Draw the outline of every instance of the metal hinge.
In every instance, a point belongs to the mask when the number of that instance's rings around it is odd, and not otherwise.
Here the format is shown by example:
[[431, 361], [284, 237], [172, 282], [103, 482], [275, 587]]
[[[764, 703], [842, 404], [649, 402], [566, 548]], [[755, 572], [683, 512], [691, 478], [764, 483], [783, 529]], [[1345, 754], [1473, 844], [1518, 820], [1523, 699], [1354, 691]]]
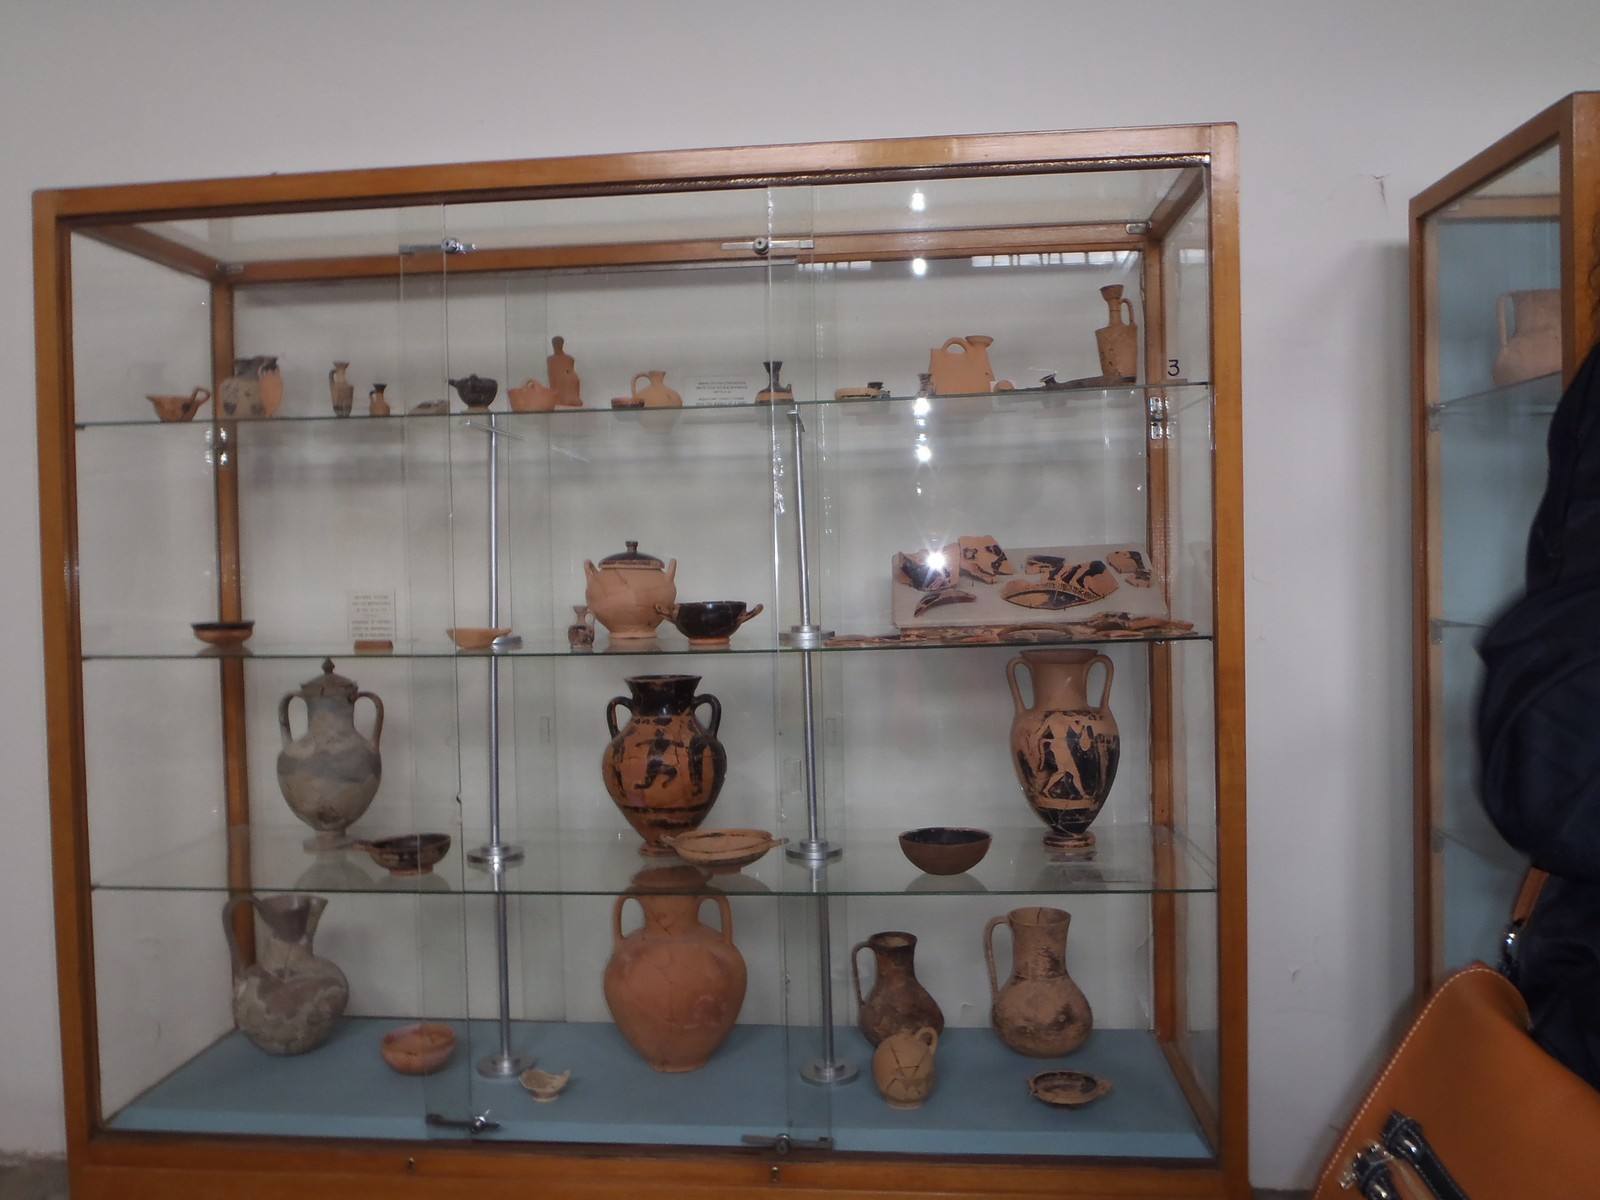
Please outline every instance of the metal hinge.
[[230, 466], [232, 457], [229, 451], [230, 436], [227, 427], [211, 426], [206, 429], [205, 438], [208, 449], [206, 459], [208, 465], [223, 468]]
[[833, 1146], [832, 1138], [824, 1137], [813, 1140], [793, 1138], [785, 1132], [774, 1136], [755, 1134], [742, 1135], [741, 1142], [746, 1145], [773, 1149], [780, 1157], [789, 1155], [792, 1150], [799, 1149], [832, 1150]]
[[814, 240], [810, 238], [774, 238], [763, 235], [749, 240], [724, 242], [720, 244], [724, 251], [739, 250], [747, 250], [759, 257], [767, 257], [772, 251], [789, 252], [814, 249]]
[[426, 1116], [426, 1123], [431, 1126], [465, 1130], [471, 1137], [486, 1132], [498, 1131], [500, 1127], [499, 1123], [489, 1119], [490, 1109], [467, 1120], [453, 1119], [438, 1113], [429, 1112]]
[[1435, 431], [1439, 429], [1444, 410], [1444, 405], [1436, 403], [1426, 406], [1426, 426], [1429, 431]]
[[1164, 394], [1155, 393], [1148, 396], [1147, 403], [1149, 422], [1149, 439], [1155, 441], [1171, 437], [1169, 421], [1170, 413], [1170, 404]]
[[475, 243], [465, 243], [455, 238], [446, 237], [437, 242], [404, 244], [399, 247], [399, 253], [404, 256], [425, 253], [441, 253], [447, 255], [456, 255], [468, 253], [476, 249]]

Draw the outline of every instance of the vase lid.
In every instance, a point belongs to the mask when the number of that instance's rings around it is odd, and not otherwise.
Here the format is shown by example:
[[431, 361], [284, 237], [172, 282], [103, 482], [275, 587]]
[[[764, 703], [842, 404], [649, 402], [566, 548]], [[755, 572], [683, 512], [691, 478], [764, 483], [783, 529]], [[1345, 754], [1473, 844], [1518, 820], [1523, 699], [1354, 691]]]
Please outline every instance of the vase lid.
[[347, 697], [358, 689], [358, 685], [352, 680], [335, 673], [332, 659], [325, 659], [322, 665], [323, 675], [303, 683], [301, 691], [302, 696], [333, 695]]
[[603, 558], [599, 565], [603, 568], [638, 569], [664, 569], [663, 561], [652, 555], [638, 551], [638, 541], [625, 541], [625, 552], [619, 552]]

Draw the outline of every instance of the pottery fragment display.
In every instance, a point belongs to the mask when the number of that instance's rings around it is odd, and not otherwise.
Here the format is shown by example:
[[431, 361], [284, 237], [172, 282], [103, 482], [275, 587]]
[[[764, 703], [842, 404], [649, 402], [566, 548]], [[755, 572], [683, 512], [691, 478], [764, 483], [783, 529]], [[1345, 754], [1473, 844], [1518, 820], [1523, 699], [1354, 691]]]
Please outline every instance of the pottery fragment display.
[[[348, 1001], [349, 985], [338, 965], [313, 953], [314, 934], [327, 901], [322, 897], [300, 893], [286, 893], [263, 899], [248, 894], [234, 895], [223, 905], [222, 920], [232, 959], [232, 1012], [236, 1025], [249, 1041], [271, 1055], [298, 1055], [315, 1049], [329, 1038]], [[244, 966], [233, 921], [235, 909], [250, 904], [269, 936], [256, 939], [256, 960], [251, 966]]]
[[782, 383], [780, 377], [782, 360], [763, 361], [762, 365], [768, 376], [768, 385], [759, 391], [756, 397], [757, 404], [790, 403], [794, 400], [792, 387]]
[[930, 351], [929, 384], [932, 395], [985, 394], [998, 389], [1008, 389], [1012, 386], [1007, 382], [998, 383], [990, 362], [988, 349], [994, 339], [986, 334], [950, 338], [941, 346]]
[[522, 413], [540, 413], [553, 411], [558, 405], [558, 393], [552, 388], [546, 386], [535, 379], [529, 378], [521, 386], [507, 388], [508, 401], [512, 411]]
[[479, 377], [474, 373], [463, 379], [452, 379], [448, 381], [469, 409], [484, 409], [490, 406], [498, 393], [498, 382], [491, 378]]
[[[712, 694], [695, 694], [701, 677], [689, 675], [647, 675], [626, 678], [632, 697], [614, 697], [606, 706], [606, 721], [612, 737], [602, 756], [601, 770], [606, 790], [631, 826], [645, 841], [638, 853], [660, 857], [673, 853], [662, 841], [663, 835], [683, 833], [698, 827], [709, 813], [721, 789], [726, 773], [726, 752], [717, 738], [721, 717], [721, 702]], [[703, 705], [711, 709], [710, 728], [700, 725], [695, 711]], [[619, 706], [631, 712], [629, 722], [619, 729], [616, 714]]]
[[1101, 1077], [1079, 1071], [1063, 1069], [1041, 1072], [1029, 1078], [1028, 1083], [1030, 1095], [1044, 1103], [1063, 1108], [1080, 1108], [1107, 1094], [1111, 1089], [1110, 1082]]
[[[1088, 1001], [1066, 970], [1066, 946], [1071, 917], [1065, 910], [1027, 906], [989, 920], [982, 935], [992, 1001], [991, 1024], [1002, 1043], [1018, 1053], [1039, 1058], [1058, 1057], [1079, 1049], [1091, 1034], [1092, 1015]], [[997, 977], [993, 944], [993, 931], [1004, 923], [1012, 936], [1012, 968], [1003, 986]]]
[[[614, 1021], [626, 1040], [654, 1070], [671, 1073], [690, 1072], [703, 1066], [733, 1030], [745, 994], [747, 977], [745, 961], [734, 943], [731, 909], [727, 897], [704, 889], [705, 876], [691, 866], [651, 868], [638, 873], [627, 892], [615, 900], [612, 913], [613, 951], [603, 974], [603, 991]], [[624, 938], [621, 919], [628, 900], [636, 900], [643, 913], [643, 925]], [[717, 905], [721, 918], [720, 931], [701, 923], [698, 913], [708, 899]]]
[[899, 845], [906, 858], [923, 872], [934, 875], [951, 875], [963, 873], [979, 863], [986, 855], [992, 843], [992, 836], [987, 830], [955, 827], [927, 827], [907, 831], [899, 835]]
[[[308, 850], [338, 849], [351, 844], [344, 831], [363, 815], [376, 793], [381, 779], [380, 741], [384, 717], [383, 701], [374, 693], [361, 691], [354, 682], [335, 673], [332, 660], [323, 660], [322, 675], [281, 698], [278, 711], [282, 748], [277, 760], [277, 777], [281, 791], [294, 815], [318, 833], [304, 844]], [[359, 733], [354, 720], [356, 702], [365, 697], [377, 710], [371, 738]], [[308, 716], [306, 732], [297, 739], [292, 735], [289, 717], [290, 702], [298, 698], [305, 703]]]
[[655, 611], [683, 633], [692, 646], [709, 647], [727, 645], [733, 633], [744, 624], [759, 615], [765, 607], [759, 603], [747, 610], [746, 603], [737, 601], [699, 601], [667, 606], [658, 604]]
[[891, 1108], [906, 1110], [920, 1108], [931, 1092], [934, 1080], [934, 1061], [940, 1033], [929, 1025], [916, 1030], [893, 1033], [878, 1044], [872, 1059], [872, 1076], [875, 1085]]
[[547, 375], [550, 387], [556, 394], [557, 407], [581, 408], [583, 404], [581, 397], [580, 379], [576, 372], [574, 358], [564, 350], [564, 337], [554, 335], [551, 339], [552, 352], [547, 358]]
[[[1109, 657], [1087, 649], [1026, 650], [1007, 664], [1007, 676], [1014, 704], [1010, 748], [1017, 777], [1030, 807], [1051, 828], [1043, 843], [1053, 850], [1080, 852], [1092, 848], [1095, 839], [1088, 829], [1105, 802], [1115, 778], [1120, 755], [1120, 733], [1109, 705], [1114, 669]], [[1098, 705], [1090, 705], [1087, 698], [1087, 674], [1096, 663], [1104, 668], [1104, 681]], [[1026, 669], [1032, 681], [1032, 705], [1023, 704], [1017, 676], [1018, 668]]]
[[146, 399], [151, 403], [160, 421], [170, 423], [191, 421], [198, 411], [211, 397], [210, 391], [203, 387], [197, 387], [188, 395], [147, 395]]
[[235, 359], [233, 375], [223, 380], [219, 386], [218, 399], [223, 415], [229, 417], [269, 418], [275, 415], [283, 400], [282, 376], [275, 355]]
[[1152, 574], [1146, 559], [1140, 551], [1132, 549], [1125, 549], [1112, 552], [1106, 556], [1106, 562], [1121, 576], [1123, 581], [1134, 587], [1149, 587], [1152, 582]]
[[686, 862], [714, 874], [734, 873], [764, 857], [770, 850], [787, 844], [788, 838], [776, 838], [764, 829], [700, 829], [678, 834], [665, 834], [661, 841]]
[[997, 539], [991, 535], [961, 536], [957, 542], [945, 546], [943, 552], [946, 563], [953, 563], [961, 576], [992, 585], [1002, 576], [1014, 575], [1016, 571]]
[[[902, 931], [887, 931], [874, 934], [853, 947], [851, 953], [851, 974], [858, 1005], [858, 1028], [874, 1047], [892, 1034], [932, 1027], [936, 1034], [942, 1034], [945, 1024], [944, 1016], [938, 1004], [917, 979], [914, 967], [915, 935]], [[871, 950], [874, 956], [875, 975], [870, 993], [862, 996], [858, 954], [864, 949]]]
[[671, 559], [664, 565], [659, 558], [640, 552], [636, 541], [627, 541], [623, 552], [604, 557], [597, 568], [592, 561], [585, 560], [587, 608], [614, 639], [641, 639], [653, 637], [662, 619], [658, 607], [670, 607], [676, 600], [675, 574], [677, 561]]
[[390, 415], [391, 407], [385, 396], [387, 384], [383, 383], [375, 383], [369, 391], [368, 396], [368, 416], [383, 417]]
[[1096, 602], [1109, 596], [1119, 585], [1118, 579], [1104, 561], [1072, 562], [1054, 556], [1034, 555], [1027, 560], [1025, 569], [1029, 578], [1015, 580], [1005, 586], [1002, 595], [1007, 602], [1023, 607], [1061, 610]]
[[347, 417], [352, 413], [354, 398], [354, 385], [348, 382], [347, 375], [349, 363], [345, 361], [336, 361], [329, 375], [329, 384], [332, 407], [336, 416]]
[[422, 1076], [434, 1074], [447, 1064], [455, 1048], [457, 1037], [453, 1027], [437, 1022], [418, 1022], [397, 1027], [384, 1033], [380, 1043], [380, 1055], [388, 1066], [400, 1074]]
[[353, 848], [367, 852], [375, 862], [395, 877], [408, 877], [429, 874], [435, 865], [445, 857], [451, 846], [451, 835], [440, 833], [414, 833], [367, 841], [355, 841]]
[[1497, 298], [1496, 307], [1500, 347], [1492, 367], [1492, 378], [1495, 386], [1507, 386], [1541, 376], [1558, 372], [1561, 368], [1560, 291], [1555, 289], [1506, 292]]
[[546, 1103], [555, 1101], [573, 1077], [570, 1069], [557, 1074], [530, 1067], [522, 1072], [519, 1077], [521, 1083], [537, 1102]]
[[[1096, 343], [1103, 380], [1110, 384], [1135, 382], [1138, 371], [1138, 330], [1131, 302], [1123, 296], [1123, 285], [1108, 285], [1098, 289], [1109, 308], [1109, 323], [1096, 331]], [[1125, 310], [1127, 319], [1122, 319]]]
[[[673, 408], [682, 407], [682, 398], [679, 392], [664, 383], [666, 372], [663, 370], [650, 370], [634, 374], [631, 385], [631, 399], [641, 408]], [[641, 380], [646, 385], [641, 387]]]

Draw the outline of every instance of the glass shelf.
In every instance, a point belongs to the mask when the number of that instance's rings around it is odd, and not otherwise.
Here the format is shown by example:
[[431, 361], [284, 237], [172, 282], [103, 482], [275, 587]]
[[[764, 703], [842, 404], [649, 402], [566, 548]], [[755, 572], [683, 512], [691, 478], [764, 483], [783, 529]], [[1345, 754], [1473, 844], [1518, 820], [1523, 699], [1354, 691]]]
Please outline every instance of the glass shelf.
[[[261, 893], [286, 891], [400, 893], [614, 896], [623, 893], [639, 870], [681, 862], [675, 857], [648, 858], [637, 853], [640, 840], [631, 832], [505, 832], [506, 841], [523, 845], [527, 857], [506, 869], [498, 890], [491, 872], [464, 865], [461, 843], [476, 847], [485, 840], [481, 832], [454, 838], [449, 854], [430, 875], [389, 876], [358, 848], [316, 853], [302, 848], [310, 831], [299, 826], [220, 832], [203, 837], [93, 882], [101, 891], [229, 891], [228, 862], [248, 863], [252, 890]], [[780, 847], [738, 873], [712, 875], [707, 886], [732, 896], [802, 896], [823, 893], [839, 896], [1209, 893], [1217, 887], [1212, 855], [1180, 834], [1142, 824], [1096, 825], [1093, 858], [1059, 858], [1042, 846], [1042, 824], [996, 829], [990, 853], [968, 873], [936, 877], [917, 870], [900, 852], [897, 831], [850, 831], [837, 840], [846, 853], [819, 872], [789, 860]]]
[[[1467, 417], [1536, 417], [1548, 419], [1561, 395], [1561, 376], [1556, 372], [1513, 384], [1443, 400], [1429, 408], [1431, 419]], [[1543, 434], [1542, 424], [1534, 431]]]

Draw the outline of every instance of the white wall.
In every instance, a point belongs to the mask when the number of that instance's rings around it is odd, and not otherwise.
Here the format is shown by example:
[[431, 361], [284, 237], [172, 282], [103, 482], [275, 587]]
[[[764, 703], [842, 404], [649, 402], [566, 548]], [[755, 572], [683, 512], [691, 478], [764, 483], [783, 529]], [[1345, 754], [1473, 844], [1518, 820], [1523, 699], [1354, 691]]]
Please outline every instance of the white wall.
[[1590, 0], [1511, 5], [1481, 0], [1072, 4], [1028, 0], [983, 7], [948, 0], [563, 4], [354, 0], [168, 0], [160, 5], [9, 0], [0, 6], [0, 230], [10, 267], [0, 278], [0, 357], [11, 424], [0, 441], [0, 612], [0, 766], [8, 782], [0, 878], [0, 1151], [59, 1150], [63, 1139], [55, 1028], [38, 607], [28, 196], [34, 187], [608, 151], [901, 135], [1232, 120], [1241, 125], [1250, 719], [1253, 1173], [1260, 1186], [1304, 1185], [1384, 1040], [1409, 986], [1409, 721], [1406, 199], [1504, 131], [1567, 92], [1600, 85], [1600, 9]]

